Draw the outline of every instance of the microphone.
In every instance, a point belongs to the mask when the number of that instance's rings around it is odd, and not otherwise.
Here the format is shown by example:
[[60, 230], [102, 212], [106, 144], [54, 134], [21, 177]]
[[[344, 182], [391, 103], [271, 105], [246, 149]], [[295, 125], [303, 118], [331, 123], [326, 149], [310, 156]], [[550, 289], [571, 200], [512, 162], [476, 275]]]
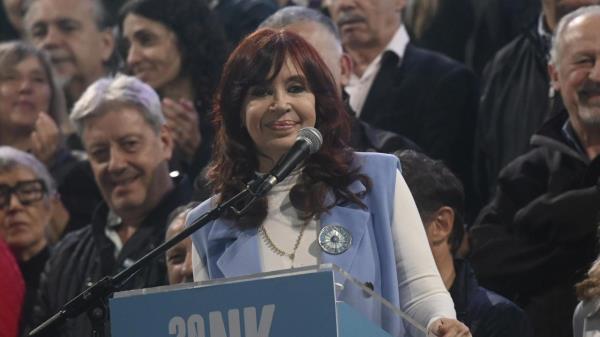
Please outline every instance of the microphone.
[[310, 155], [318, 151], [322, 144], [322, 134], [315, 128], [307, 127], [300, 130], [295, 142], [288, 152], [281, 158], [267, 175], [261, 179], [257, 181], [258, 186], [253, 189], [255, 196], [261, 196], [265, 194], [274, 186], [286, 178], [291, 172], [295, 168]]

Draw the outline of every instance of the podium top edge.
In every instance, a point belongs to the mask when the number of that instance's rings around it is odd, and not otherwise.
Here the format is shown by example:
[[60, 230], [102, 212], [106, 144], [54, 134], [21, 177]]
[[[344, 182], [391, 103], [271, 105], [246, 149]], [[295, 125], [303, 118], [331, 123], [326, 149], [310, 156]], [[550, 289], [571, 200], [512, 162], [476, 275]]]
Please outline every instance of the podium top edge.
[[304, 274], [319, 272], [333, 272], [342, 270], [339, 267], [333, 264], [322, 264], [317, 265], [288, 269], [284, 269], [275, 271], [246, 275], [237, 277], [225, 278], [204, 281], [183, 283], [172, 285], [166, 285], [149, 288], [137, 289], [122, 291], [114, 293], [113, 298], [118, 298], [157, 293], [182, 289], [187, 289], [199, 287], [204, 287], [219, 284], [230, 284], [254, 280]]

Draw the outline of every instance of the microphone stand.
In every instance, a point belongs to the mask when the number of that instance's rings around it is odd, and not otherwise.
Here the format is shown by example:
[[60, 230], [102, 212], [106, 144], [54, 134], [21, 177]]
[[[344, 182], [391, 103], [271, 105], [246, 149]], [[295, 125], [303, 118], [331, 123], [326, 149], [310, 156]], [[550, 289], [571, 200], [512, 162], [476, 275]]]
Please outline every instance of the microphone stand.
[[[58, 312], [31, 331], [28, 336], [40, 336], [49, 329], [63, 323], [66, 319], [75, 318], [86, 310], [92, 321], [93, 330], [92, 337], [102, 336], [104, 331], [104, 319], [106, 315], [106, 302], [109, 296], [123, 287], [126, 282], [153, 259], [181, 241], [211, 221], [219, 218], [226, 209], [230, 207], [238, 215], [244, 214], [256, 200], [267, 192], [271, 188], [265, 188], [264, 178], [251, 181], [243, 190], [233, 197], [220, 204], [194, 221], [191, 225], [178, 234], [149, 252], [130, 266], [113, 276], [106, 276], [64, 304]], [[241, 211], [237, 209], [233, 205], [250, 197]]]

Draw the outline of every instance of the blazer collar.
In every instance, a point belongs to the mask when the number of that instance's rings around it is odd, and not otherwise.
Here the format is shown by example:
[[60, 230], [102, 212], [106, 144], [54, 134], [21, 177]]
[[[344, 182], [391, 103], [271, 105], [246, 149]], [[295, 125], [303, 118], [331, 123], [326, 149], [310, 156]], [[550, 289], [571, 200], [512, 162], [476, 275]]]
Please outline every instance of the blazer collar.
[[596, 298], [593, 299], [588, 301], [584, 301], [584, 306], [586, 306], [588, 310], [584, 310], [585, 313], [586, 311], [586, 316], [584, 317], [588, 318], [592, 317], [596, 315], [600, 312], [600, 299]]
[[397, 63], [403, 59], [406, 48], [410, 41], [410, 37], [405, 26], [401, 25], [397, 30], [392, 38], [384, 50], [384, 52], [387, 51], [394, 53], [397, 57]]
[[[223, 253], [218, 259], [216, 264], [223, 276], [226, 278], [261, 273], [261, 262], [259, 258], [259, 237], [256, 228], [242, 230], [234, 226], [231, 220], [217, 219], [208, 234], [208, 241], [223, 241], [225, 248]], [[342, 205], [333, 208], [328, 212], [321, 215], [319, 222], [319, 230], [327, 225], [338, 225], [344, 227], [352, 235], [352, 244], [346, 252], [338, 255], [331, 255], [321, 251], [320, 263], [332, 263], [349, 272], [352, 268], [354, 260], [359, 254], [359, 248], [367, 227], [370, 217], [370, 213], [354, 206]], [[354, 193], [364, 192], [366, 187], [357, 180], [349, 186], [349, 190]], [[333, 196], [330, 192], [326, 197], [326, 202], [334, 201]]]

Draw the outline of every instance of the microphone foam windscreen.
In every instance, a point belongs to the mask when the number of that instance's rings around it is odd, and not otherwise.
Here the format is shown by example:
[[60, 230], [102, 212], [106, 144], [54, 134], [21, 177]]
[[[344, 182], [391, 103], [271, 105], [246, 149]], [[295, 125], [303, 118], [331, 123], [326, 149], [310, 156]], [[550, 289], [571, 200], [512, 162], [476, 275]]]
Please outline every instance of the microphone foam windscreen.
[[315, 128], [311, 127], [305, 127], [300, 130], [297, 139], [304, 138], [309, 144], [310, 154], [317, 152], [321, 146], [323, 141], [321, 133]]

